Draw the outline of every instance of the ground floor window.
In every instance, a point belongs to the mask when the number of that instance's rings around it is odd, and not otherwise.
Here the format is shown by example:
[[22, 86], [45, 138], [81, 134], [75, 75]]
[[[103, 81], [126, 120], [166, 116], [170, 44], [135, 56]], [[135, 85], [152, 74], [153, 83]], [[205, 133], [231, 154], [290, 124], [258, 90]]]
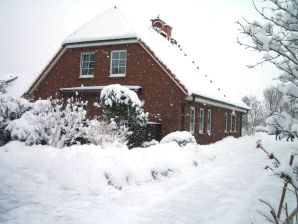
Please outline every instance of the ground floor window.
[[195, 107], [191, 107], [190, 112], [190, 132], [193, 133], [195, 132]]
[[235, 114], [234, 119], [234, 132], [238, 131], [237, 130], [236, 123], [237, 125], [237, 116]]
[[210, 135], [211, 132], [212, 122], [212, 113], [210, 109], [208, 110], [207, 119], [207, 131]]
[[225, 113], [225, 132], [228, 132], [228, 113]]
[[199, 126], [199, 133], [203, 133], [204, 131], [204, 109], [201, 108], [200, 110], [199, 119], [200, 119]]
[[230, 114], [230, 132], [234, 131], [233, 130], [233, 114]]

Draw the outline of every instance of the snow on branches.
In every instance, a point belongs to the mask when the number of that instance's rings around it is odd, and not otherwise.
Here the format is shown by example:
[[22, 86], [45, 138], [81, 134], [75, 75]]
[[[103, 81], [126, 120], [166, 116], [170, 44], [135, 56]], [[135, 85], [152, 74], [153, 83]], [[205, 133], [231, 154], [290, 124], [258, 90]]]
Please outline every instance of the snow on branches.
[[279, 79], [288, 86], [287, 94], [298, 99], [298, 0], [287, 0], [283, 1], [275, 0], [270, 0], [268, 1], [263, 1], [263, 6], [259, 7], [253, 2], [255, 9], [263, 19], [261, 20], [252, 22], [244, 19], [244, 21], [238, 22], [242, 34], [249, 37], [250, 41], [246, 42], [238, 39], [238, 43], [246, 48], [255, 50], [263, 53], [263, 60], [256, 64], [249, 67], [253, 67], [264, 62], [269, 62], [276, 66], [281, 72]]
[[32, 109], [26, 112], [19, 118], [9, 123], [6, 129], [11, 132], [11, 136], [12, 138], [24, 141], [28, 144], [46, 144], [57, 148], [61, 148], [66, 145], [71, 145], [76, 143], [85, 139], [85, 131], [86, 111], [81, 107], [77, 103], [72, 97], [65, 102], [60, 99], [38, 100], [33, 104]]
[[133, 125], [141, 126], [145, 126], [147, 122], [148, 118], [148, 114], [144, 112], [142, 108], [143, 104], [139, 99], [136, 93], [124, 86], [118, 84], [114, 84], [106, 87], [101, 91], [100, 99], [101, 101], [100, 105], [103, 110], [104, 115], [106, 116], [107, 120], [113, 119], [118, 125], [124, 124], [128, 124], [128, 126], [135, 126]]

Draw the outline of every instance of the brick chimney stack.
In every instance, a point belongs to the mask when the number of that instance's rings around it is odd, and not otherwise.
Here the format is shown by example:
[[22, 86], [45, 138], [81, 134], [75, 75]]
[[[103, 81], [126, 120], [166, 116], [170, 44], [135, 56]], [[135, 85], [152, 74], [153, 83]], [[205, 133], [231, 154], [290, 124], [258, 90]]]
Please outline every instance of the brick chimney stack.
[[157, 17], [153, 19], [151, 19], [152, 25], [152, 27], [156, 29], [156, 30], [160, 32], [160, 34], [166, 37], [169, 37], [170, 39], [171, 35], [172, 27], [167, 24], [162, 20], [161, 20], [158, 15], [158, 17]]

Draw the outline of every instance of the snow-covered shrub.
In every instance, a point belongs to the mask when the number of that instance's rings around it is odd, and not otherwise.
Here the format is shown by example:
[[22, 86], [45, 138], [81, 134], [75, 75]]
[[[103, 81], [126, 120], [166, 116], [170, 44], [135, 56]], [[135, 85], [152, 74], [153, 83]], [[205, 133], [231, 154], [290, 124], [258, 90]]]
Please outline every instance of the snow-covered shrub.
[[144, 126], [147, 122], [148, 116], [142, 109], [143, 103], [139, 99], [136, 93], [124, 86], [118, 84], [114, 84], [106, 87], [101, 91], [100, 98], [101, 102], [100, 105], [103, 110], [104, 114], [108, 120], [112, 119], [118, 124], [124, 124]]
[[275, 134], [276, 129], [283, 131], [290, 132], [291, 132], [291, 129], [294, 124], [298, 124], [298, 120], [293, 118], [293, 117], [286, 112], [281, 112], [283, 113], [274, 113], [273, 115], [266, 119], [266, 123], [269, 135], [270, 134]]
[[94, 119], [87, 122], [86, 133], [86, 139], [92, 144], [104, 146], [107, 143], [112, 143], [117, 142], [122, 144], [126, 144], [127, 143], [127, 139], [130, 134], [127, 127], [123, 126], [119, 126], [113, 121], [109, 122], [96, 120], [97, 119]]
[[254, 128], [255, 132], [263, 132], [268, 133], [268, 128], [263, 126], [257, 126]]
[[10, 134], [9, 130], [6, 130], [7, 125], [9, 125], [12, 121], [21, 117], [24, 112], [28, 110], [31, 106], [31, 105], [27, 100], [7, 95], [7, 94], [0, 93], [0, 145], [2, 145], [6, 143], [10, 140]]
[[62, 99], [50, 99], [46, 100], [36, 101], [33, 105], [32, 109], [23, 114], [21, 118], [15, 120], [9, 123], [6, 129], [10, 131], [12, 138], [24, 141], [28, 144], [47, 144], [57, 148], [61, 148], [66, 145], [70, 145], [78, 143], [80, 141], [85, 141], [85, 132], [86, 112], [81, 106], [77, 106], [77, 102], [73, 99], [68, 99], [65, 105]]
[[145, 148], [159, 144], [159, 142], [157, 140], [153, 139], [151, 141], [147, 141], [143, 143], [142, 143], [141, 147]]
[[143, 141], [144, 135], [144, 129], [147, 123], [148, 119], [148, 114], [144, 112], [142, 108], [143, 104], [139, 99], [136, 93], [124, 86], [118, 84], [114, 84], [106, 87], [101, 91], [100, 98], [100, 106], [103, 111], [103, 117], [108, 123], [111, 119], [119, 126], [124, 126], [128, 127], [130, 132], [132, 133], [129, 138], [128, 147], [140, 146]]
[[179, 146], [184, 146], [188, 144], [196, 144], [196, 141], [194, 137], [190, 132], [184, 131], [175, 131], [177, 132], [173, 132], [167, 135], [162, 139], [160, 143], [166, 143], [173, 142], [177, 142]]
[[6, 86], [6, 82], [4, 80], [0, 80], [0, 93], [4, 93], [2, 94], [7, 93]]
[[293, 124], [291, 128], [291, 132], [296, 134], [297, 136], [298, 134], [298, 123], [294, 123], [296, 124]]

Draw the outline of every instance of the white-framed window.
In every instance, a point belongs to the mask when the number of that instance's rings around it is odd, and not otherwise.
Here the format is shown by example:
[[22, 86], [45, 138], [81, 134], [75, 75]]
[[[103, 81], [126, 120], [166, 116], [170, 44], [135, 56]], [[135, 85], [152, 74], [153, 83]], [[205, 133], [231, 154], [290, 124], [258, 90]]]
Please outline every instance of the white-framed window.
[[193, 133], [195, 132], [195, 107], [191, 107], [190, 110], [190, 132]]
[[204, 118], [205, 120], [204, 115], [204, 109], [201, 108], [200, 110], [199, 117], [200, 120], [199, 125], [199, 133], [203, 133], [204, 131]]
[[212, 114], [211, 109], [208, 109], [207, 118], [207, 130], [210, 134], [212, 127]]
[[234, 132], [237, 132], [237, 125], [236, 127], [237, 121], [237, 115], [234, 115]]
[[228, 114], [226, 111], [225, 116], [225, 132], [228, 132]]
[[80, 77], [87, 78], [93, 77], [94, 75], [95, 56], [95, 53], [93, 52], [83, 52], [81, 53], [80, 70]]
[[126, 68], [127, 52], [126, 50], [117, 50], [111, 52], [111, 61], [110, 76], [118, 77], [125, 76], [126, 72]]
[[230, 132], [234, 131], [233, 130], [233, 115], [231, 112], [230, 117]]

